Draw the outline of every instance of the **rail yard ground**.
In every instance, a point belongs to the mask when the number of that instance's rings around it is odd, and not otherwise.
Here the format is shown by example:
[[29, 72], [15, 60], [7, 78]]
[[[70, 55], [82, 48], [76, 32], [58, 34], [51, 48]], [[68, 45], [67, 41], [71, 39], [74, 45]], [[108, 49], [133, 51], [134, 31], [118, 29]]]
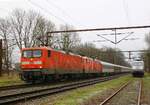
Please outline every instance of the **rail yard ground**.
[[19, 76], [16, 72], [15, 74], [11, 74], [7, 75], [8, 74], [3, 74], [0, 78], [0, 86], [6, 86], [11, 85], [15, 85], [24, 83], [24, 82], [20, 80]]
[[[132, 79], [132, 76], [130, 76], [132, 75], [124, 76], [116, 79], [105, 82], [100, 83], [93, 85], [81, 88], [77, 88], [77, 89], [61, 93], [54, 95], [44, 97], [37, 99], [32, 100], [20, 103], [17, 104], [20, 105], [86, 105], [87, 102], [100, 95], [102, 95], [104, 99], [105, 98], [117, 89], [119, 87], [126, 82]], [[94, 105], [92, 101], [92, 104], [89, 105]], [[106, 94], [106, 97], [105, 96]]]
[[142, 98], [141, 102], [142, 100], [142, 105], [150, 105], [150, 74], [146, 74], [143, 80], [143, 87], [142, 91], [143, 93]]
[[[100, 105], [100, 103], [104, 101], [106, 98], [112, 94], [117, 90], [125, 83], [126, 83], [131, 80], [132, 82], [129, 86], [122, 91], [120, 92], [123, 92], [119, 94], [112, 98], [114, 100], [110, 100], [110, 102], [105, 104], [106, 105], [125, 105], [129, 104], [133, 105], [137, 105], [136, 102], [137, 97], [138, 93], [137, 92], [139, 88], [139, 82], [137, 81], [143, 80], [142, 94], [141, 97], [141, 105], [150, 105], [150, 90], [149, 92], [150, 86], [150, 74], [144, 74], [146, 75], [142, 78], [134, 78], [130, 75], [123, 76], [116, 79], [111, 80], [93, 85], [88, 86], [80, 88], [79, 88], [69, 91], [56, 94], [47, 96], [43, 96], [39, 98], [28, 100], [22, 101], [19, 103], [15, 103], [15, 105]], [[10, 85], [10, 84], [14, 85], [13, 82], [15, 82], [15, 84], [21, 83], [18, 77], [14, 78], [13, 76], [14, 79], [9, 80], [10, 77], [3, 81], [2, 80], [6, 78], [2, 77], [2, 78], [0, 84], [2, 86], [1, 84]], [[123, 100], [125, 101], [120, 101]], [[120, 102], [122, 103], [119, 103]], [[117, 103], [119, 104], [116, 104]]]
[[[110, 95], [116, 91], [118, 89], [125, 83], [126, 83], [131, 80], [133, 81], [132, 87], [130, 93], [129, 91], [130, 98], [127, 94], [125, 98], [126, 98], [125, 102], [124, 103], [123, 101], [121, 105], [126, 105], [127, 99], [134, 99], [133, 97], [137, 95], [133, 90], [135, 90], [133, 85], [135, 85], [138, 89], [138, 80], [141, 80], [141, 78], [134, 78], [130, 75], [126, 75], [128, 76], [125, 76], [112, 80], [106, 82], [100, 83], [93, 85], [81, 88], [80, 88], [73, 90], [61, 93], [54, 95], [44, 97], [32, 100], [25, 102], [19, 103], [16, 105], [100, 105], [100, 103]], [[144, 78], [142, 79], [143, 81], [143, 85], [141, 102], [142, 104], [140, 105], [150, 105], [150, 99], [149, 101], [150, 96], [149, 87], [150, 89], [150, 84], [149, 82], [150, 78], [150, 74], [146, 74]], [[118, 100], [114, 100], [113, 99], [114, 103], [109, 103], [109, 105], [114, 105], [115, 101], [118, 102]], [[128, 102], [131, 102], [132, 104], [133, 105], [137, 105], [133, 103], [136, 101], [134, 100], [132, 100]], [[116, 103], [115, 105], [117, 105]], [[131, 93], [133, 94], [130, 94]]]

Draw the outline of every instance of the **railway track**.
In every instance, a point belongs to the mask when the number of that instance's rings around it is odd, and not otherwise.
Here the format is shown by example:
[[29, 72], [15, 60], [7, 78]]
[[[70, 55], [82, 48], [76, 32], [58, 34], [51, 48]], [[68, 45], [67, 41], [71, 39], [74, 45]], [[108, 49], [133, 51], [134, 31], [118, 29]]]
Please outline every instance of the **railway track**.
[[[126, 95], [128, 91], [124, 92], [126, 94], [121, 93], [125, 88], [129, 87], [130, 84], [134, 82], [132, 81], [130, 81], [124, 84], [116, 91], [111, 95], [104, 100], [104, 101], [99, 104], [101, 105], [141, 105], [141, 101], [142, 87], [142, 80], [138, 81], [139, 83], [139, 85], [137, 91], [137, 96], [138, 94], [137, 99], [135, 96], [135, 101], [133, 101], [138, 103], [130, 103], [130, 102], [132, 98], [130, 100], [130, 97], [124, 96], [128, 98], [128, 102], [124, 104], [120, 103], [122, 104], [120, 104], [118, 100], [117, 101], [114, 99], [120, 92], [121, 96], [117, 97], [120, 98], [125, 95]], [[115, 102], [112, 101], [115, 100]], [[123, 99], [122, 101], [124, 101]], [[125, 101], [127, 101], [126, 99]]]
[[33, 87], [35, 85], [29, 84], [20, 84], [18, 85], [14, 85], [6, 86], [2, 86], [0, 87], [0, 91], [8, 90], [13, 89], [17, 89], [15, 88], [19, 89], [20, 88]]
[[[32, 87], [38, 87], [38, 86], [50, 86], [50, 85], [64, 84], [64, 83], [74, 82], [77, 81], [77, 80], [74, 80], [75, 81], [69, 80], [69, 81], [61, 81], [61, 82], [59, 81], [54, 83], [54, 82], [49, 82], [49, 83], [36, 83], [36, 84], [32, 84], [32, 83], [24, 83], [24, 84], [19, 84], [20, 85], [0, 86], [0, 93], [1, 91], [5, 91], [5, 90], [21, 89], [21, 88], [32, 88]], [[78, 80], [78, 81], [80, 81]], [[83, 79], [84, 80], [84, 79]]]
[[[1, 91], [5, 91], [5, 90], [12, 90], [12, 89], [21, 89], [21, 88], [32, 88], [32, 87], [37, 87], [37, 86], [40, 86], [43, 85], [43, 86], [47, 86], [51, 84], [51, 85], [57, 85], [57, 84], [64, 83], [64, 81], [61, 82], [56, 82], [54, 83], [52, 82], [52, 83], [37, 83], [37, 84], [32, 84], [32, 83], [24, 83], [24, 84], [19, 84], [20, 85], [0, 86], [0, 93]], [[72, 81], [66, 81], [66, 82], [72, 82]], [[125, 74], [120, 74], [120, 75], [125, 75]], [[77, 81], [77, 80], [73, 81], [74, 82]], [[81, 80], [81, 81], [83, 81]], [[84, 80], [84, 79], [83, 80]], [[78, 80], [79, 81], [79, 80]]]
[[94, 84], [102, 82], [109, 80], [114, 79], [123, 75], [116, 75], [118, 76], [113, 76], [101, 78], [92, 79], [83, 81], [81, 82], [80, 80], [79, 82], [67, 83], [63, 85], [59, 86], [46, 88], [42, 89], [34, 90], [26, 92], [22, 92], [14, 94], [4, 95], [5, 96], [0, 96], [0, 104], [5, 105], [3, 104], [8, 104], [22, 101], [23, 100], [27, 100], [29, 99], [43, 96], [57, 93], [62, 92], [69, 90], [78, 88]]
[[[51, 85], [55, 85], [56, 84], [56, 85], [64, 82], [55, 82], [55, 83], [42, 83], [32, 84], [26, 83], [17, 85], [3, 86], [0, 87], [0, 93], [2, 91], [15, 89], [28, 88], [36, 87], [41, 86], [49, 86], [51, 84]], [[69, 82], [71, 81], [66, 81]]]
[[140, 83], [140, 87], [138, 95], [138, 102], [137, 100], [138, 104], [136, 105], [141, 105], [142, 103], [141, 104], [142, 93], [143, 81], [141, 79]]

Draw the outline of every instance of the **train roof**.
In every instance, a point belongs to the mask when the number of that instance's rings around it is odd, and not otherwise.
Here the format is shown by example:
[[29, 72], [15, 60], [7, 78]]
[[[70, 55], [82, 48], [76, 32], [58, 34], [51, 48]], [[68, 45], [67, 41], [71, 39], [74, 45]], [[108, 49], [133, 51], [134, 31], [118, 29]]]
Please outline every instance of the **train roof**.
[[[96, 59], [91, 58], [86, 56], [82, 56], [77, 54], [71, 53], [67, 53], [74, 56], [78, 56], [84, 58], [85, 59], [94, 60], [100, 63], [105, 66], [111, 66], [124, 68], [128, 69], [132, 69], [132, 68], [124, 66], [114, 64], [106, 62]], [[49, 47], [33, 47], [35, 48], [32, 47], [30, 48], [24, 48], [21, 50], [26, 50], [39, 49], [45, 49], [49, 50], [56, 51], [66, 54], [66, 52], [65, 51], [53, 49]]]
[[106, 66], [110, 66], [123, 68], [128, 69], [133, 69], [131, 67], [123, 66], [119, 65], [106, 62], [102, 61], [100, 61], [102, 65]]
[[[37, 50], [35, 49], [40, 50], [40, 49], [43, 50], [44, 49], [54, 51], [60, 52], [64, 54], [68, 53], [62, 50], [59, 50], [48, 47], [32, 47], [30, 48], [22, 48], [22, 50], [33, 50], [33, 49]], [[68, 54], [71, 55], [76, 56], [83, 57], [83, 56], [69, 52]], [[87, 56], [87, 58], [88, 58], [88, 57]]]
[[52, 48], [48, 47], [31, 47], [29, 48], [22, 48], [22, 50], [27, 50], [40, 49], [45, 49], [54, 50]]

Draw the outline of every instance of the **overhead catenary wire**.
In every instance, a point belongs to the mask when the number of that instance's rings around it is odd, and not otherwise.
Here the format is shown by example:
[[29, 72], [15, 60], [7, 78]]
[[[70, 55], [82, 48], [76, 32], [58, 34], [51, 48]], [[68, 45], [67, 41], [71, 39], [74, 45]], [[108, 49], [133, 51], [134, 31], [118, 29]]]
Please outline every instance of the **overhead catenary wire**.
[[61, 33], [74, 32], [83, 32], [94, 31], [98, 31], [111, 30], [121, 30], [134, 29], [139, 29], [144, 28], [142, 29], [146, 28], [150, 28], [150, 25], [144, 25], [142, 26], [132, 26], [118, 27], [111, 27], [107, 28], [109, 27], [103, 28], [95, 28], [87, 29], [83, 29], [69, 30], [65, 30], [55, 31], [51, 31], [47, 32], [47, 34], [56, 33]]
[[[100, 35], [106, 36], [115, 35], [115, 33], [112, 33], [108, 34], [102, 34]], [[120, 32], [116, 33], [116, 35], [129, 34], [131, 32], [125, 33], [118, 33]]]
[[115, 42], [109, 39], [104, 37], [101, 35], [97, 34], [97, 36], [99, 36], [107, 41], [112, 42], [110, 43], [117, 44]]
[[[121, 41], [126, 40], [127, 37], [129, 37], [132, 34], [133, 34], [133, 32], [128, 32], [129, 35], [126, 36], [118, 41], [118, 42], [116, 38], [115, 42], [105, 37], [102, 36], [103, 34], [101, 35], [100, 34], [97, 34], [97, 36], [100, 36], [102, 38], [105, 39], [105, 40], [110, 42], [114, 44], [117, 44], [120, 43]], [[117, 35], [117, 33], [114, 34], [116, 36]], [[121, 35], [121, 33], [119, 35]], [[122, 33], [123, 35], [124, 33]], [[111, 36], [112, 34], [110, 34]], [[117, 38], [117, 37], [116, 37]]]
[[[91, 42], [106, 42], [108, 40], [94, 40]], [[129, 38], [127, 39], [123, 39], [126, 40], [136, 40], [141, 38]]]
[[129, 16], [128, 7], [126, 0], [123, 0], [123, 6], [125, 13], [128, 24], [128, 25], [132, 24], [130, 22]]
[[45, 12], [56, 18], [58, 20], [64, 23], [64, 24], [68, 24], [68, 22], [67, 22], [63, 19], [53, 14], [53, 13], [46, 9], [34, 2], [31, 1], [33, 0], [28, 0], [29, 3], [35, 6]]
[[68, 18], [68, 19], [72, 21], [73, 25], [74, 23], [77, 24], [79, 23], [75, 21], [70, 15], [71, 14], [69, 14], [63, 9], [59, 6], [54, 3], [50, 0], [46, 0], [46, 1], [48, 4], [53, 6], [54, 7], [58, 9], [56, 10], [59, 10], [63, 15], [64, 13], [64, 16]]
[[117, 44], [124, 40], [133, 34], [135, 32], [130, 32], [132, 33], [128, 33], [130, 34], [128, 35], [116, 42], [116, 44]]

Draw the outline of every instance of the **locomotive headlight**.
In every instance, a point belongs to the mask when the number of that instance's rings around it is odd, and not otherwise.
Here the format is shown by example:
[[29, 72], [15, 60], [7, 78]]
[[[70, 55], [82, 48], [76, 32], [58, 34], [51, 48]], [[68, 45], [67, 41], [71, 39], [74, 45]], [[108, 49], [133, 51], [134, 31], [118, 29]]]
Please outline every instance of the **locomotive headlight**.
[[42, 61], [34, 61], [34, 64], [42, 64]]
[[26, 64], [30, 64], [31, 63], [27, 61], [24, 61], [20, 63], [24, 65]]

